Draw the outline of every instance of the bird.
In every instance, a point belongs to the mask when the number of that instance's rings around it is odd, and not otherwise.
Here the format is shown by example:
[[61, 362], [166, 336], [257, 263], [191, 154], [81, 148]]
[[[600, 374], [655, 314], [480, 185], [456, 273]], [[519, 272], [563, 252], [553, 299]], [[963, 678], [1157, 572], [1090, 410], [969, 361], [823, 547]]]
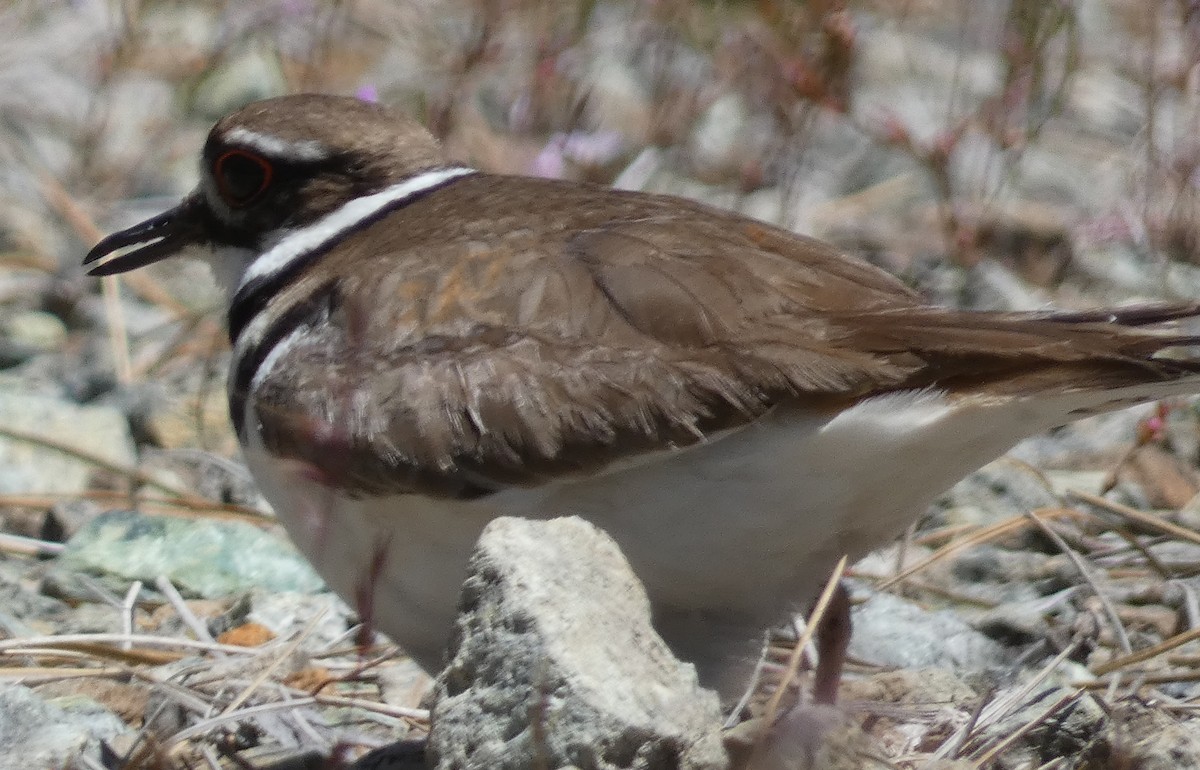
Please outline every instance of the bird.
[[701, 682], [731, 699], [745, 686], [765, 632], [816, 595], [839, 558], [857, 559], [902, 534], [945, 489], [1027, 437], [1083, 417], [1200, 390], [1200, 360], [1187, 352], [1199, 339], [1185, 330], [1200, 303], [1183, 301], [1090, 310], [968, 311], [930, 305], [894, 275], [820, 241], [755, 219], [684, 198], [569, 181], [489, 173], [449, 159], [419, 122], [375, 102], [324, 94], [298, 94], [253, 102], [216, 121], [202, 148], [197, 186], [172, 209], [102, 239], [84, 258], [92, 275], [113, 275], [181, 254], [207, 260], [228, 301], [230, 415], [249, 470], [289, 535], [330, 586], [430, 673], [441, 665], [469, 555], [482, 529], [494, 518], [581, 516], [613, 536], [647, 590], [657, 630], [678, 656], [695, 664]]

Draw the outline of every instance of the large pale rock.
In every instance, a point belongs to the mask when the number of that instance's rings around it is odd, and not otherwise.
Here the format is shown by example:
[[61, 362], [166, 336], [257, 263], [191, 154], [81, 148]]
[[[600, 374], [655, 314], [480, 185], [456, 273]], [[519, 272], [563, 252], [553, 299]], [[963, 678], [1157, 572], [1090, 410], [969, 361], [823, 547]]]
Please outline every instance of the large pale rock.
[[195, 520], [143, 514], [135, 511], [113, 510], [97, 516], [72, 536], [59, 560], [69, 569], [116, 575], [128, 580], [140, 580], [151, 583], [162, 574], [186, 593], [206, 598], [224, 597], [257, 588], [275, 592], [315, 592], [323, 589], [324, 583], [299, 553], [279, 535], [240, 521]]
[[[81, 405], [59, 399], [2, 388], [0, 392], [0, 427], [66, 447], [124, 467], [134, 467], [135, 451], [126, 418], [119, 410], [107, 406]], [[0, 435], [0, 494], [76, 494], [86, 489], [90, 475], [97, 470], [97, 465], [77, 456], [33, 442]]]
[[429, 740], [430, 766], [438, 768], [560, 768], [572, 766], [605, 770], [667, 768], [693, 769], [725, 767], [726, 761], [719, 734], [720, 714], [716, 695], [699, 687], [693, 667], [677, 661], [651, 626], [648, 598], [615, 543], [604, 533], [577, 517], [540, 522], [503, 518], [490, 523], [478, 543], [462, 593], [450, 663], [437, 679], [432, 700], [432, 728]]

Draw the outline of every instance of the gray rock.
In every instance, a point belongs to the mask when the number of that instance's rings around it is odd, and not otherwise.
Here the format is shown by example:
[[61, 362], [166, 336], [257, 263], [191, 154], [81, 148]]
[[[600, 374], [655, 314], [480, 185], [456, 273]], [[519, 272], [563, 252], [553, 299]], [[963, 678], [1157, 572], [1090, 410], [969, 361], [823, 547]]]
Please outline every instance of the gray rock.
[[1138, 422], [1153, 413], [1154, 405], [1146, 404], [1119, 411], [1099, 415], [1071, 423], [1053, 432], [1030, 437], [1021, 442], [1009, 453], [1009, 457], [1041, 468], [1094, 470], [1098, 468], [1106, 469], [1121, 457], [1137, 434]]
[[223, 597], [257, 587], [272, 591], [316, 592], [322, 589], [323, 583], [303, 558], [281, 537], [243, 522], [233, 521], [192, 520], [146, 515], [130, 511], [110, 511], [94, 519], [69, 540], [61, 558], [65, 567], [117, 575], [130, 580], [138, 579], [151, 583], [160, 575], [165, 575], [182, 591], [206, 598]]
[[69, 697], [44, 700], [28, 688], [20, 685], [0, 685], [0, 770], [31, 770], [35, 768], [73, 767], [76, 759], [86, 755], [99, 766], [101, 743], [130, 730], [117, 716], [89, 698]]
[[978, 671], [1001, 665], [1005, 659], [1004, 648], [973, 628], [959, 616], [949, 611], [931, 611], [891, 594], [875, 593], [865, 602], [854, 609], [850, 654], [878, 665], [906, 668], [936, 667], [959, 671]]
[[945, 525], [988, 525], [1041, 508], [1059, 507], [1062, 503], [1047, 478], [1035, 468], [1023, 462], [1007, 457], [1002, 457], [967, 476], [948, 491], [933, 505], [942, 512], [939, 517]]
[[1106, 485], [1109, 481], [1111, 474], [1109, 470], [1047, 470], [1044, 474], [1056, 495], [1066, 495], [1074, 491], [1080, 491], [1096, 495], [1102, 495]]
[[[122, 466], [134, 465], [135, 452], [127, 421], [121, 411], [105, 406], [85, 406], [62, 400], [5, 389], [0, 391], [0, 427], [37, 437]], [[76, 494], [84, 490], [92, 473], [97, 470], [96, 464], [34, 442], [0, 436], [0, 494]]]
[[727, 763], [719, 735], [720, 713], [716, 694], [700, 689], [693, 667], [678, 662], [652, 628], [646, 595], [613, 540], [587, 522], [572, 517], [542, 523], [502, 517], [487, 526], [473, 555], [461, 597], [450, 663], [435, 682], [429, 745], [432, 768], [561, 768], [569, 765], [607, 770], [622, 768], [721, 768]]
[[33, 628], [39, 621], [52, 623], [51, 628], [58, 628], [54, 624], [70, 611], [70, 604], [42, 594], [35, 588], [37, 571], [31, 559], [7, 555], [0, 558], [0, 635], [8, 637], [33, 636], [46, 631], [45, 625], [40, 629]]

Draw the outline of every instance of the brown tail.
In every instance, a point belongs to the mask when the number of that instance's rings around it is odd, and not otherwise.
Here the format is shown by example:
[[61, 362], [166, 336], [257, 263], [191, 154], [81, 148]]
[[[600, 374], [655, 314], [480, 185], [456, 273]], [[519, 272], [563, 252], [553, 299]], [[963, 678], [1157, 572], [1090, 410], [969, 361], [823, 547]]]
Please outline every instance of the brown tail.
[[902, 387], [909, 388], [933, 385], [953, 390], [980, 390], [1001, 394], [1115, 389], [1144, 384], [1169, 382], [1200, 374], [1200, 355], [1166, 356], [1168, 350], [1200, 345], [1200, 335], [1186, 333], [1166, 323], [1200, 316], [1200, 302], [1134, 306], [1093, 311], [1005, 312], [966, 312], [941, 309], [886, 311], [855, 319], [854, 344], [902, 363], [913, 356], [925, 365], [916, 366]]

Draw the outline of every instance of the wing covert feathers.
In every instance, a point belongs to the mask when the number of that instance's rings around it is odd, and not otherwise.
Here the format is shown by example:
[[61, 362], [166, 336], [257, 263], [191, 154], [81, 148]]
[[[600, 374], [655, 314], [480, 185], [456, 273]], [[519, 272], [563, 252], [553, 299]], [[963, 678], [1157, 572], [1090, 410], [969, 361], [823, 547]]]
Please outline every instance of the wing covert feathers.
[[[825, 245], [736, 215], [657, 196], [613, 191], [581, 228], [579, 187], [542, 180], [509, 180], [542, 187], [545, 206], [534, 213], [496, 196], [495, 187], [473, 177], [455, 184], [455, 217], [440, 214], [444, 194], [434, 193], [346, 241], [324, 259], [338, 279], [327, 301], [314, 304], [300, 336], [256, 383], [255, 416], [270, 451], [314, 464], [331, 481], [365, 495], [411, 492], [453, 496], [481, 495], [512, 485], [536, 485], [603, 468], [636, 455], [691, 445], [780, 408], [836, 409], [873, 394], [920, 388], [1012, 397], [1071, 391], [1102, 391], [1146, 383], [1166, 383], [1200, 373], [1200, 358], [1171, 358], [1163, 352], [1200, 342], [1168, 324], [1200, 315], [1200, 303], [1161, 304], [1083, 312], [977, 313], [930, 307], [891, 275]], [[303, 277], [283, 292], [293, 308], [319, 287]], [[396, 237], [370, 252], [361, 236], [381, 227]], [[489, 221], [462, 220], [461, 210], [488, 210]]]

